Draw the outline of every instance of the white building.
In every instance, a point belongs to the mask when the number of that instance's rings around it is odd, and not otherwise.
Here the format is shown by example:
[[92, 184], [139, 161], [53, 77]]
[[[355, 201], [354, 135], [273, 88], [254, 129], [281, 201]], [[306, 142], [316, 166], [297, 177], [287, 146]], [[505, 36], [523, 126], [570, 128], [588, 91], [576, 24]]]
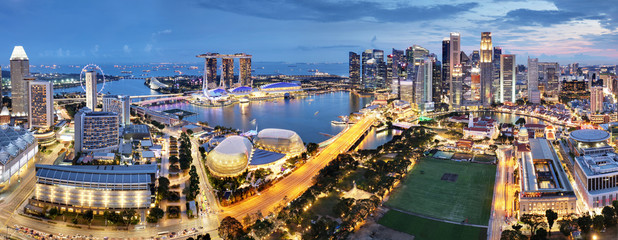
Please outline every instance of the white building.
[[16, 181], [19, 176], [19, 171], [33, 159], [38, 151], [38, 146], [37, 141], [30, 131], [19, 127], [10, 127], [6, 125], [2, 125], [0, 128], [0, 190], [9, 185], [12, 181]]
[[86, 106], [90, 109], [95, 110], [97, 105], [97, 73], [94, 71], [88, 71], [85, 73], [86, 91]]
[[131, 124], [130, 119], [130, 97], [126, 95], [108, 95], [103, 97], [103, 112], [111, 112], [118, 113], [120, 118], [120, 123], [123, 127]]
[[75, 139], [74, 143], [75, 151], [76, 153], [83, 152], [94, 152], [109, 151], [118, 149], [119, 143], [119, 119], [117, 113], [109, 112], [94, 112], [85, 106], [75, 114], [74, 125]]

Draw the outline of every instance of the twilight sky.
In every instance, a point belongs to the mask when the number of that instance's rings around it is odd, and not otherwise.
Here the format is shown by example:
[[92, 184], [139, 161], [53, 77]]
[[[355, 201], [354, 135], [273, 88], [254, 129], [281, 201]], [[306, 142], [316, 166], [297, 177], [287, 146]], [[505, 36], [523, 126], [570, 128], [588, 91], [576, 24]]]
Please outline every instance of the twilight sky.
[[618, 17], [618, 5], [608, 0], [551, 0], [503, 1], [477, 0], [461, 1], [439, 0], [422, 1], [392, 0], [197, 0], [176, 1], [116, 0], [92, 1], [74, 0], [60, 1], [30, 0], [2, 0], [0, 4], [0, 20], [4, 34], [0, 38], [0, 55], [6, 59], [2, 65], [7, 64], [14, 45], [23, 45], [32, 64], [137, 63], [172, 62], [200, 62], [194, 55], [207, 52], [231, 53], [245, 52], [253, 55], [254, 61], [314, 62], [347, 62], [348, 51], [359, 52], [368, 48], [384, 49], [389, 54], [392, 48], [403, 49], [416, 43], [441, 56], [441, 41], [452, 32], [460, 32], [462, 37], [462, 49], [467, 53], [479, 48], [481, 31], [492, 31], [494, 46], [502, 46], [504, 52], [517, 54], [518, 63], [524, 63], [527, 56], [539, 57], [539, 61], [557, 61], [563, 64], [574, 62], [589, 64], [616, 64], [618, 60]]

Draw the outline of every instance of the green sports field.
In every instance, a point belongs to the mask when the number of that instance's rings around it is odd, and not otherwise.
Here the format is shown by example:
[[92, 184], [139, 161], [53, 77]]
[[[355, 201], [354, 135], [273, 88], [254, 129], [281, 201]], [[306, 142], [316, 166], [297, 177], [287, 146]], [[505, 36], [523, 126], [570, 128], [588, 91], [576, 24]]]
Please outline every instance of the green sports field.
[[486, 239], [487, 229], [483, 228], [446, 223], [427, 219], [399, 212], [390, 209], [378, 222], [378, 223], [395, 230], [413, 235], [415, 240], [443, 240], [458, 239], [473, 240]]
[[[487, 225], [489, 220], [496, 169], [495, 165], [453, 161], [430, 158], [422, 158], [415, 166], [394, 192], [390, 196], [386, 206], [437, 218], [460, 222], [466, 220], [472, 224]], [[447, 180], [440, 180], [446, 177]]]

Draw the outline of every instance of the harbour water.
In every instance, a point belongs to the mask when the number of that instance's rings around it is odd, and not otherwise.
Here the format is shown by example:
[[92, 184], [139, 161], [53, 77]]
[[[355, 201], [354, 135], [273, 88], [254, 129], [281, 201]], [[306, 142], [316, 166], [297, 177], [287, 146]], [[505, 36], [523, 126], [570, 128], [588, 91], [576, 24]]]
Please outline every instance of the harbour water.
[[[340, 132], [345, 126], [331, 124], [331, 120], [337, 120], [339, 115], [347, 115], [360, 109], [371, 102], [371, 98], [361, 98], [348, 92], [336, 92], [288, 100], [281, 99], [270, 101], [263, 101], [235, 104], [230, 106], [215, 108], [197, 106], [187, 103], [169, 104], [150, 108], [154, 110], [183, 109], [197, 114], [187, 117], [186, 120], [194, 121], [206, 121], [212, 126], [221, 125], [247, 131], [252, 129], [279, 128], [288, 129], [297, 132], [304, 142], [321, 142]], [[377, 139], [381, 142], [385, 142], [386, 136]], [[368, 143], [367, 147], [375, 144]]]

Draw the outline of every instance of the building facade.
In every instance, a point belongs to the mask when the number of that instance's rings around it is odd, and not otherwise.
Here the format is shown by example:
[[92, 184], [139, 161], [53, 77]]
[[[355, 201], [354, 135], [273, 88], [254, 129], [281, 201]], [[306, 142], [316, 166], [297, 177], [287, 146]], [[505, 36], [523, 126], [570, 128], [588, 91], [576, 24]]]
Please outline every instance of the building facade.
[[[449, 48], [449, 64], [450, 70], [449, 88], [450, 96], [449, 94], [450, 105], [451, 109], [459, 108], [461, 100], [462, 90], [461, 88], [463, 87], [461, 83], [462, 79], [462, 73], [460, 44], [460, 33], [450, 33]], [[454, 72], [457, 67], [458, 76], [454, 76]]]
[[28, 84], [28, 98], [30, 99], [29, 106], [29, 112], [28, 117], [29, 127], [50, 128], [53, 124], [54, 117], [53, 96], [53, 84], [48, 81], [30, 81]]
[[591, 114], [602, 113], [603, 111], [603, 99], [604, 101], [603, 87], [592, 87], [590, 90], [590, 110]]
[[13, 182], [18, 180], [20, 176], [19, 175], [20, 169], [28, 165], [35, 157], [39, 149], [37, 140], [36, 139], [31, 132], [26, 129], [18, 127], [11, 127], [7, 125], [0, 125], [0, 190], [4, 189]]
[[442, 78], [442, 87], [444, 90], [444, 96], [450, 96], [450, 38], [445, 38], [442, 42], [442, 74], [441, 72]]
[[86, 106], [90, 109], [95, 110], [97, 106], [97, 73], [94, 71], [88, 71], [85, 73], [86, 91]]
[[359, 84], [360, 82], [360, 55], [354, 52], [349, 52], [349, 79], [351, 84]]
[[25, 78], [29, 73], [29, 60], [23, 47], [21, 46], [15, 46], [11, 55], [10, 60], [11, 86], [12, 111], [14, 115], [20, 116], [24, 116], [29, 113], [28, 109], [29, 103], [27, 85]]
[[75, 152], [93, 152], [110, 151], [118, 148], [119, 142], [119, 116], [117, 113], [109, 112], [94, 112], [88, 108], [83, 108], [75, 114], [74, 125], [75, 129], [74, 142]]
[[107, 95], [103, 97], [103, 112], [113, 112], [119, 114], [119, 121], [121, 126], [126, 126], [131, 124], [130, 119], [130, 106], [131, 102], [130, 100], [130, 96], [124, 95]]
[[240, 58], [239, 61], [239, 65], [240, 69], [239, 76], [241, 86], [247, 86], [252, 87], [251, 67], [251, 63], [252, 59], [250, 58]]
[[492, 56], [492, 40], [490, 32], [484, 32], [481, 34], [480, 57], [480, 100], [483, 107], [490, 107], [492, 100], [491, 91], [493, 79], [492, 62], [493, 61]]
[[516, 100], [516, 96], [515, 92], [516, 86], [516, 64], [515, 55], [505, 54], [501, 54], [501, 64], [500, 71], [501, 69], [500, 78], [500, 102], [504, 103], [505, 102], [510, 102], [514, 103]]
[[29, 200], [29, 204], [41, 208], [56, 207], [61, 211], [81, 213], [90, 210], [100, 215], [107, 211], [118, 211], [128, 209], [148, 209], [155, 200], [155, 182], [157, 178], [157, 164], [133, 165], [105, 165], [95, 166], [75, 165], [69, 166], [36, 164], [36, 183], [33, 197]]

